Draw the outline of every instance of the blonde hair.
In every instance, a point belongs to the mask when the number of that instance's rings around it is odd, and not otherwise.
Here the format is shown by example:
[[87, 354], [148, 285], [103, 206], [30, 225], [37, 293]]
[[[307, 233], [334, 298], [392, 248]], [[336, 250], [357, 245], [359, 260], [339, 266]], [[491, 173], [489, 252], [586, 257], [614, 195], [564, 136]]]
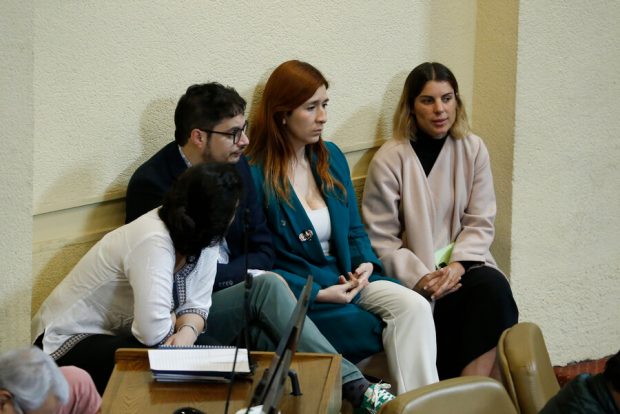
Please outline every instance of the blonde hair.
[[445, 65], [435, 62], [426, 62], [419, 65], [412, 70], [406, 79], [400, 99], [393, 118], [393, 137], [399, 139], [414, 139], [417, 132], [417, 128], [415, 117], [412, 112], [414, 102], [416, 97], [419, 95], [428, 81], [448, 82], [452, 87], [454, 91], [457, 104], [455, 121], [449, 131], [449, 135], [456, 139], [460, 139], [466, 137], [470, 132], [470, 128], [465, 108], [459, 93], [458, 83], [452, 72]]

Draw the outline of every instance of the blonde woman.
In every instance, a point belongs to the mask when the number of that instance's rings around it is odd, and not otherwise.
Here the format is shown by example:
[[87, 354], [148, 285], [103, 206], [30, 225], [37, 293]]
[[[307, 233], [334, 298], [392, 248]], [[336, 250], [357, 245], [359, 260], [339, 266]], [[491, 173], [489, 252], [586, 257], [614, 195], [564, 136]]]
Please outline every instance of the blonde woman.
[[518, 311], [507, 280], [498, 268], [489, 250], [493, 240], [496, 205], [488, 151], [480, 138], [470, 133], [467, 118], [454, 74], [443, 64], [426, 62], [414, 68], [407, 78], [394, 118], [394, 138], [381, 147], [370, 164], [364, 190], [362, 213], [372, 245], [388, 272], [398, 278], [402, 283], [435, 303], [434, 314], [437, 336], [439, 377], [443, 379], [463, 375], [484, 375], [498, 378], [499, 373], [495, 364], [495, 348], [501, 332], [517, 322]]

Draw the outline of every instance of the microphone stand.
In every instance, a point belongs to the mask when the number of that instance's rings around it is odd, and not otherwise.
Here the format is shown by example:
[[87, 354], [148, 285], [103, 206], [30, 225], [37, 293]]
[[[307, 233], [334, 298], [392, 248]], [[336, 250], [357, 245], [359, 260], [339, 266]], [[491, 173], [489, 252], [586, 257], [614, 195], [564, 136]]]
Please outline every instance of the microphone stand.
[[250, 212], [249, 208], [245, 208], [244, 213], [244, 246], [243, 250], [245, 258], [244, 267], [245, 273], [244, 308], [245, 318], [244, 337], [248, 355], [248, 362], [251, 372], [254, 373], [254, 365], [252, 361], [250, 353], [251, 349], [250, 337], [249, 332], [251, 323], [250, 302], [250, 297], [253, 281], [253, 276], [248, 271], [248, 253], [249, 249], [248, 245], [249, 241], [250, 221]]
[[250, 296], [252, 287], [253, 277], [248, 271], [248, 245], [250, 225], [249, 226], [250, 212], [249, 208], [245, 208], [244, 213], [244, 232], [243, 243], [244, 265], [245, 276], [244, 287], [244, 300], [243, 305], [244, 309], [245, 325], [242, 330], [243, 332], [238, 335], [233, 365], [233, 369], [228, 387], [225, 407], [224, 412], [226, 414], [228, 413], [230, 398], [235, 377], [235, 372], [234, 367], [236, 363], [241, 337], [243, 336], [247, 352], [248, 364], [251, 373], [254, 374], [256, 365], [252, 361], [250, 350], [251, 348], [249, 330], [251, 322], [250, 303]]

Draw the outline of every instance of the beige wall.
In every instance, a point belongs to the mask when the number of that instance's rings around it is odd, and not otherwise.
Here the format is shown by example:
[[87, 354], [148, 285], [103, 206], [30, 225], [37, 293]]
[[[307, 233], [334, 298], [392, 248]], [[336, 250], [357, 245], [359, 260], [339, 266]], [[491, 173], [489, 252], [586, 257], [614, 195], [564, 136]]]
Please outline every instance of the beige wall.
[[[123, 221], [123, 196], [127, 180], [137, 166], [173, 137], [172, 115], [177, 98], [190, 83], [215, 80], [234, 86], [251, 103], [271, 70], [285, 59], [299, 58], [317, 65], [331, 81], [328, 136], [346, 151], [354, 177], [363, 177], [374, 146], [390, 136], [391, 116], [405, 77], [414, 65], [429, 59], [445, 63], [456, 73], [476, 132], [486, 139], [491, 152], [499, 205], [497, 242], [493, 249], [501, 265], [509, 270], [523, 318], [542, 323], [554, 363], [614, 353], [619, 342], [616, 305], [618, 257], [612, 250], [618, 224], [611, 222], [612, 206], [618, 205], [618, 192], [612, 185], [619, 171], [611, 161], [619, 146], [602, 146], [602, 140], [619, 126], [603, 122], [618, 109], [609, 84], [590, 90], [591, 84], [614, 78], [608, 68], [602, 77], [582, 77], [583, 64], [574, 69], [562, 62], [579, 63], [584, 54], [589, 61], [603, 62], [619, 33], [611, 24], [619, 6], [600, 2], [586, 10], [529, 1], [490, 0], [396, 1], [385, 4], [358, 1], [322, 2], [309, 4], [280, 1], [254, 2], [182, 2], [146, 1], [72, 2], [53, 0], [32, 4], [13, 2], [20, 14], [22, 29], [13, 28], [15, 37], [27, 45], [9, 45], [8, 50], [29, 60], [29, 71], [1, 70], [21, 81], [17, 102], [25, 108], [18, 115], [25, 118], [13, 135], [25, 135], [34, 150], [15, 149], [19, 156], [1, 155], [24, 171], [17, 183], [2, 180], [12, 187], [23, 186], [22, 177], [32, 177], [32, 191], [24, 192], [27, 227], [31, 213], [34, 233], [15, 247], [15, 256], [23, 258], [8, 294], [3, 294], [0, 309], [13, 308], [14, 297], [33, 297], [33, 311], [93, 242]], [[21, 310], [13, 327], [22, 339], [28, 329], [30, 312]], [[24, 216], [22, 201], [2, 200], [15, 217]], [[572, 343], [572, 331], [587, 332], [592, 344]], [[15, 336], [1, 329], [0, 344]], [[543, 249], [551, 249], [553, 257], [541, 257]], [[609, 203], [592, 203], [602, 194]], [[602, 36], [599, 26], [615, 35]], [[9, 237], [24, 237], [19, 231]], [[581, 168], [568, 169], [574, 162]]]
[[33, 6], [31, 1], [10, 0], [3, 2], [0, 17], [0, 92], [0, 131], [2, 147], [0, 154], [0, 186], [1, 190], [0, 203], [0, 226], [1, 230], [0, 243], [1, 282], [0, 293], [0, 350], [15, 347], [26, 342], [30, 336], [29, 320], [31, 303], [32, 269], [31, 251], [32, 235], [32, 181], [33, 161], [32, 157], [33, 141], [33, 48], [32, 25]]
[[263, 82], [276, 65], [287, 59], [300, 58], [313, 63], [332, 81], [328, 136], [340, 144], [366, 147], [388, 136], [388, 121], [406, 73], [421, 60], [438, 59], [450, 64], [462, 79], [467, 97], [472, 95], [475, 0], [438, 2], [401, 0], [393, 2], [387, 8], [382, 2], [347, 1], [292, 4], [288, 1], [238, 2], [232, 8], [229, 2], [107, 1], [42, 1], [36, 3], [34, 32], [36, 64], [34, 70], [35, 105], [34, 202], [36, 214], [93, 202], [103, 196], [114, 197], [123, 194], [128, 178], [137, 166], [172, 137], [173, 127], [172, 111], [180, 94], [192, 83], [214, 80], [235, 86], [246, 99], [253, 101], [257, 84]]
[[618, 138], [620, 131], [620, 84], [618, 80], [620, 26], [620, 3], [616, 1], [562, 2], [522, 0], [520, 6], [516, 86], [512, 220], [512, 263], [513, 289], [518, 298], [523, 319], [533, 320], [540, 324], [545, 334], [552, 358], [557, 361], [578, 360], [617, 352], [620, 347], [620, 222], [618, 214], [620, 203], [620, 145]]
[[476, 27], [475, 70], [472, 122], [472, 129], [484, 139], [490, 153], [497, 200], [496, 235], [492, 248], [492, 252], [500, 268], [510, 275], [512, 192], [515, 99], [518, 32], [518, 2], [511, 0], [479, 0]]
[[99, 236], [123, 222], [122, 200], [127, 182], [134, 169], [173, 137], [173, 111], [180, 94], [192, 83], [216, 80], [233, 86], [252, 104], [271, 70], [285, 59], [298, 58], [309, 61], [321, 69], [330, 81], [330, 113], [326, 136], [340, 145], [348, 154], [354, 176], [364, 176], [371, 154], [368, 150], [390, 136], [391, 117], [407, 73], [422, 60], [446, 61], [459, 75], [468, 105], [472, 96], [475, 0], [459, 2], [398, 1], [387, 7], [379, 3], [351, 1], [291, 5], [284, 1], [236, 3], [234, 8], [227, 2], [167, 2], [80, 2], [49, 1], [36, 3], [34, 28], [36, 64], [34, 70], [35, 117], [34, 148], [34, 272], [33, 311]]

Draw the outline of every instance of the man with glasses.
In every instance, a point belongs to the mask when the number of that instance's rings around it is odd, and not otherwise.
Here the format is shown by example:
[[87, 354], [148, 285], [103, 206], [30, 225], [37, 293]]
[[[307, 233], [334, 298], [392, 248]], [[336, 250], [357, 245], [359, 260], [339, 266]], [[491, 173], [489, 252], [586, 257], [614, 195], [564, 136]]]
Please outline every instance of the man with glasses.
[[274, 259], [270, 233], [268, 229], [260, 206], [253, 202], [256, 197], [247, 162], [242, 152], [249, 143], [246, 133], [247, 123], [244, 116], [246, 101], [232, 88], [214, 82], [205, 84], [191, 85], [180, 99], [175, 110], [175, 141], [168, 144], [138, 168], [129, 181], [126, 198], [126, 223], [161, 205], [165, 194], [172, 186], [179, 175], [192, 165], [214, 162], [235, 164], [243, 182], [243, 193], [235, 216], [220, 250], [212, 305], [207, 331], [212, 340], [215, 329], [219, 330], [217, 339], [227, 345], [233, 340], [243, 318], [231, 324], [230, 317], [223, 318], [224, 311], [231, 315], [231, 306], [240, 306], [244, 302], [235, 295], [242, 295], [244, 286], [239, 286], [233, 291], [225, 290], [244, 281], [246, 272], [245, 237], [247, 227], [247, 268], [251, 274], [256, 275], [272, 268]]
[[248, 269], [272, 269], [274, 256], [270, 236], [261, 208], [252, 202], [256, 199], [247, 161], [242, 154], [249, 141], [245, 132], [247, 125], [244, 114], [246, 102], [235, 90], [215, 82], [190, 86], [178, 102], [175, 114], [175, 141], [168, 144], [138, 168], [130, 179], [126, 197], [126, 223], [161, 205], [165, 193], [171, 188], [177, 177], [191, 165], [209, 162], [234, 163], [243, 180], [244, 192], [240, 204], [221, 251], [214, 291], [232, 286], [244, 280], [245, 274], [244, 235], [246, 223], [248, 227]]
[[[262, 350], [274, 350], [289, 320], [295, 305], [294, 297], [283, 278], [269, 271], [273, 267], [274, 254], [271, 242], [271, 235], [256, 196], [247, 161], [242, 153], [249, 142], [246, 134], [245, 101], [234, 89], [216, 82], [190, 86], [178, 102], [175, 114], [175, 141], [168, 144], [136, 170], [129, 182], [126, 199], [126, 223], [161, 205], [164, 196], [179, 175], [192, 165], [211, 162], [234, 163], [242, 178], [244, 189], [235, 217], [221, 246], [211, 308], [207, 320], [206, 335], [201, 335], [199, 342], [204, 343], [211, 341], [225, 345], [233, 345], [244, 326], [243, 298], [246, 269], [255, 277], [250, 296], [251, 327], [250, 332], [252, 346]], [[371, 405], [374, 389], [352, 363], [343, 359], [342, 368], [343, 397], [351, 402], [355, 407]], [[307, 317], [297, 348], [301, 352], [338, 353]], [[247, 263], [245, 251], [247, 241]], [[247, 231], [247, 240], [243, 239]]]

